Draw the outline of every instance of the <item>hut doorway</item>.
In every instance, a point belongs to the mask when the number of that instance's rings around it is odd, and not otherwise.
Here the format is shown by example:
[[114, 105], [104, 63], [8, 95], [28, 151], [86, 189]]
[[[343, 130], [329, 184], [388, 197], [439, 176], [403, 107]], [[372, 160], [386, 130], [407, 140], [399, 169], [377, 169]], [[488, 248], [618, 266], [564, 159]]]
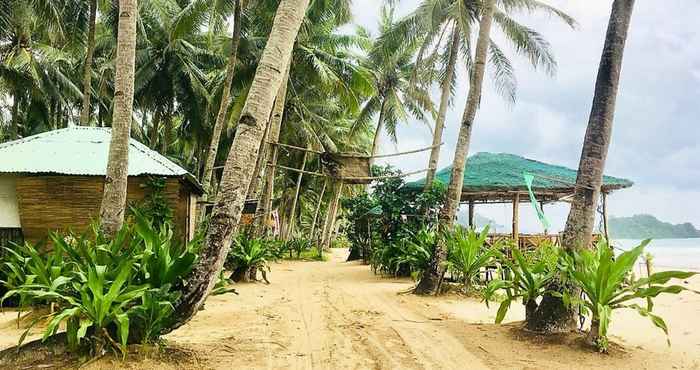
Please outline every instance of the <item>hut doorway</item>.
[[19, 241], [21, 233], [21, 228], [18, 203], [16, 192], [16, 181], [14, 176], [6, 175], [0, 175], [0, 245], [10, 241]]

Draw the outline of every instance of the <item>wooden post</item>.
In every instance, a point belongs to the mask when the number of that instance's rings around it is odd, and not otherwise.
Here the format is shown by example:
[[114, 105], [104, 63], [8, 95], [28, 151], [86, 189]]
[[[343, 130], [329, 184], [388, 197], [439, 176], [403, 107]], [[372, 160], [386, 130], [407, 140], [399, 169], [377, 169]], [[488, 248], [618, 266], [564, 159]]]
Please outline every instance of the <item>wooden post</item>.
[[323, 200], [323, 196], [324, 196], [328, 181], [327, 178], [324, 182], [321, 192], [318, 199], [316, 209], [315, 211], [310, 234], [310, 239], [314, 240], [315, 238], [316, 224], [317, 226], [318, 217]]
[[513, 200], [512, 227], [513, 239], [519, 248], [519, 212], [520, 194], [516, 193]]
[[604, 236], [606, 240], [606, 241], [610, 242], [608, 224], [607, 200], [607, 195], [604, 191], [602, 194], [603, 220], [603, 226]]
[[333, 227], [335, 220], [336, 212], [340, 197], [342, 189], [342, 182], [338, 182], [334, 187], [333, 197], [329, 202], [326, 214], [326, 219], [324, 225], [324, 229], [322, 235], [322, 248], [326, 248], [330, 245], [330, 241], [333, 235]]
[[[293, 199], [290, 217], [286, 235], [285, 234], [283, 238], [285, 241], [290, 239], [294, 231], [295, 225], [296, 208], [298, 201], [302, 179], [303, 177], [303, 172], [300, 172], [298, 175], [297, 180], [294, 199]], [[309, 152], [304, 152], [304, 155], [302, 161], [301, 171], [305, 170], [307, 160]]]
[[475, 204], [473, 200], [470, 200], [469, 203], [469, 228], [474, 229], [475, 227]]
[[[542, 214], [545, 215], [544, 209], [544, 205], [545, 205], [544, 201], [541, 201], [540, 204], [540, 209], [542, 210]], [[545, 228], [544, 231], [545, 236], [549, 235], [548, 234], [548, 229]]]

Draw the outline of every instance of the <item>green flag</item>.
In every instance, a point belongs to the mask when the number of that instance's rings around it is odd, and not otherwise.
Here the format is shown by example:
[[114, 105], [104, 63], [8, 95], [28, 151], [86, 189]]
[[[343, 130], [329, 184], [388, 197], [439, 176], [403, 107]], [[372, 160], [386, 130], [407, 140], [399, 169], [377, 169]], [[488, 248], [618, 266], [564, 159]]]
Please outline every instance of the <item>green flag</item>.
[[551, 226], [544, 213], [534, 194], [532, 189], [532, 185], [534, 180], [534, 175], [523, 171], [523, 176], [528, 189], [531, 202], [537, 214], [539, 219], [545, 230], [549, 230]]

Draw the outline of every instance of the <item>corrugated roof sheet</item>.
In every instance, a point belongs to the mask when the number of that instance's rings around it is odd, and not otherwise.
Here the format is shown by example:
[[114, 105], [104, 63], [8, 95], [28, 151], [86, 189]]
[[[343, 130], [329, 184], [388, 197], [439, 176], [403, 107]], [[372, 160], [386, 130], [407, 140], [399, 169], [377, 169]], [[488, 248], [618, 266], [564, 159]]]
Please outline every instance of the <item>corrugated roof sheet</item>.
[[[43, 133], [7, 143], [0, 144], [0, 173], [51, 173], [67, 175], [85, 175], [104, 176], [106, 172], [111, 131], [109, 128], [85, 127], [73, 127]], [[164, 176], [190, 176], [186, 170], [132, 138], [129, 144], [129, 176], [149, 175]]]
[[[577, 171], [566, 167], [546, 163], [507, 153], [496, 153], [480, 152], [468, 158], [464, 178], [463, 192], [511, 190], [527, 190], [522, 173], [527, 172], [535, 176], [532, 188], [542, 190], [551, 190], [572, 189], [576, 183]], [[608, 176], [604, 176], [603, 187], [610, 189], [626, 188], [634, 185], [632, 181], [625, 179]], [[436, 180], [445, 184], [449, 184], [452, 173], [452, 166], [448, 166], [436, 173]], [[423, 189], [425, 182], [425, 178], [405, 184], [407, 188], [416, 189]]]

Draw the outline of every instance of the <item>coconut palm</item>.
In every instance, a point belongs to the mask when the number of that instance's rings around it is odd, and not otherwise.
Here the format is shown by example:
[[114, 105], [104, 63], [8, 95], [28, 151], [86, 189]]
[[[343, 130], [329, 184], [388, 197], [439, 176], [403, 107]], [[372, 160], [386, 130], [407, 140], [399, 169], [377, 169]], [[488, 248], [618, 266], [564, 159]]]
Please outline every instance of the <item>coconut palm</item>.
[[73, 9], [69, 1], [40, 1], [14, 0], [3, 2], [0, 11], [0, 24], [7, 27], [0, 27], [0, 79], [5, 90], [12, 100], [9, 136], [14, 139], [43, 130], [66, 126], [68, 119], [65, 113], [70, 111], [71, 104], [82, 94], [71, 79], [70, 73], [73, 69], [74, 58], [66, 47], [67, 41], [65, 29], [69, 23], [66, 19]]
[[229, 57], [226, 70], [226, 75], [221, 97], [218, 111], [212, 134], [202, 178], [202, 182], [207, 192], [211, 192], [211, 183], [214, 165], [217, 155], [222, 129], [223, 131], [226, 116], [228, 109], [230, 93], [232, 85], [237, 61], [238, 49], [241, 37], [242, 9], [245, 4], [241, 4], [241, 0], [234, 0], [233, 19], [233, 27]]
[[138, 14], [137, 0], [119, 0], [119, 16], [117, 44], [114, 103], [112, 126], [112, 137], [110, 143], [103, 198], [100, 211], [101, 227], [105, 234], [110, 236], [115, 234], [122, 226], [125, 214], [128, 171], [128, 154], [133, 107], [136, 42], [136, 21]]
[[[492, 23], [496, 23], [507, 38], [513, 41], [517, 52], [528, 57], [535, 68], [542, 67], [553, 74], [556, 64], [546, 41], [535, 31], [521, 25], [506, 14], [511, 11], [529, 6], [533, 9], [542, 9], [559, 16], [573, 26], [572, 19], [556, 9], [534, 1], [515, 1], [503, 0], [499, 2], [504, 11], [499, 9], [495, 0], [487, 0], [482, 2], [472, 4], [473, 8], [463, 7], [464, 3], [459, 2], [458, 18], [448, 18], [453, 24], [450, 48], [460, 45], [453, 32], [459, 32], [468, 36], [472, 33], [469, 19], [473, 19], [475, 14], [481, 13], [474, 59], [471, 59], [471, 48], [468, 37], [461, 41], [467, 51], [466, 57], [470, 72], [470, 88], [462, 119], [452, 167], [452, 174], [444, 206], [441, 211], [440, 220], [441, 227], [449, 229], [453, 225], [459, 205], [461, 195], [467, 155], [468, 155], [472, 129], [480, 101], [486, 65], [490, 61], [494, 71], [493, 78], [498, 90], [514, 102], [516, 84], [512, 64], [491, 37]], [[424, 274], [415, 291], [419, 294], [434, 294], [439, 288], [439, 283], [444, 272], [444, 261], [446, 257], [446, 251], [443, 245], [438, 245], [435, 249], [429, 270]], [[437, 122], [433, 141], [435, 145], [431, 154], [431, 165], [433, 177], [438, 157], [438, 153], [444, 122], [444, 114], [441, 122]], [[446, 98], [450, 95], [446, 92], [453, 82], [449, 80], [442, 80], [443, 91], [442, 98]], [[454, 78], [449, 59], [454, 56], [450, 50], [445, 74]], [[447, 15], [451, 13], [452, 9], [446, 8]], [[441, 106], [446, 105], [443, 99]]]
[[93, 63], [95, 48], [96, 21], [97, 11], [97, 0], [88, 0], [89, 14], [88, 29], [89, 27], [86, 43], [86, 54], [84, 63], [83, 78], [82, 103], [80, 119], [80, 125], [89, 125], [91, 109], [92, 83]]
[[[344, 0], [315, 1], [310, 7], [300, 30], [293, 52], [288, 81], [288, 87], [283, 85], [276, 100], [268, 135], [268, 141], [273, 142], [279, 141], [301, 147], [307, 147], [322, 151], [329, 150], [329, 146], [336, 147], [344, 143], [351, 147], [359, 135], [350, 135], [343, 129], [348, 117], [357, 114], [363, 101], [372, 93], [371, 72], [359, 63], [360, 57], [352, 50], [366, 47], [370, 40], [362, 34], [341, 34], [337, 30], [350, 22], [349, 1]], [[266, 153], [269, 166], [264, 181], [260, 215], [269, 214], [270, 204], [274, 190], [274, 167], [278, 160], [276, 148], [268, 148]], [[292, 191], [288, 216], [285, 223], [285, 230], [294, 230], [297, 193]], [[287, 189], [301, 187], [301, 176], [289, 173], [294, 183], [282, 183], [283, 194]], [[297, 168], [303, 167], [305, 162], [299, 163], [303, 155], [288, 157], [285, 165]], [[262, 216], [259, 221], [270, 218]]]
[[[436, 65], [437, 75], [434, 77], [440, 81], [441, 95], [435, 127], [426, 183], [426, 189], [431, 186], [439, 160], [440, 148], [447, 110], [453, 96], [459, 63], [457, 58], [461, 57], [468, 70], [473, 67], [472, 51], [472, 40], [484, 1], [478, 0], [460, 1], [454, 0], [424, 0], [416, 10], [400, 21], [382, 37], [381, 43], [398, 44], [417, 41], [421, 43], [416, 63], [420, 67], [427, 65]], [[493, 22], [497, 25], [505, 39], [511, 42], [516, 53], [529, 59], [535, 68], [541, 68], [551, 74], [556, 70], [556, 63], [546, 40], [536, 31], [516, 21], [509, 14], [522, 13], [546, 12], [564, 21], [574, 27], [575, 21], [562, 11], [536, 0], [498, 0], [494, 12]], [[515, 101], [517, 84], [512, 63], [502, 47], [489, 38], [488, 60], [492, 68], [492, 79], [499, 93], [510, 101]], [[418, 72], [425, 69], [417, 67]]]
[[[366, 102], [358, 118], [356, 126], [361, 127], [366, 127], [374, 116], [378, 116], [371, 153], [374, 157], [378, 153], [380, 136], [382, 131], [386, 131], [393, 142], [397, 142], [396, 129], [399, 123], [407, 121], [410, 115], [425, 122], [426, 118], [426, 112], [432, 114], [434, 110], [428, 89], [423, 85], [411, 83], [411, 77], [416, 75], [416, 66], [414, 58], [419, 46], [419, 42], [415, 41], [406, 43], [374, 43], [369, 51], [369, 55], [365, 62], [365, 67], [373, 73], [374, 79], [374, 93]], [[396, 21], [393, 7], [385, 6], [381, 9], [380, 30], [382, 34], [390, 32]]]
[[227, 160], [221, 182], [221, 188], [216, 201], [209, 227], [198, 261], [175, 309], [177, 316], [169, 329], [171, 330], [184, 324], [194, 316], [215, 284], [229, 250], [234, 228], [240, 218], [248, 186], [250, 182], [267, 121], [272, 110], [276, 93], [282, 83], [285, 66], [289, 63], [296, 38], [310, 0], [281, 0], [268, 40], [238, 123], [238, 129]]
[[[574, 251], [591, 246], [595, 217], [605, 164], [611, 137], [624, 50], [635, 0], [614, 0], [596, 82], [594, 98], [582, 150], [574, 194], [562, 239], [562, 245], [566, 250]], [[551, 295], [545, 295], [541, 304], [528, 324], [529, 328], [542, 331], [555, 331], [566, 330], [575, 325], [573, 313], [565, 307], [561, 299]]]

